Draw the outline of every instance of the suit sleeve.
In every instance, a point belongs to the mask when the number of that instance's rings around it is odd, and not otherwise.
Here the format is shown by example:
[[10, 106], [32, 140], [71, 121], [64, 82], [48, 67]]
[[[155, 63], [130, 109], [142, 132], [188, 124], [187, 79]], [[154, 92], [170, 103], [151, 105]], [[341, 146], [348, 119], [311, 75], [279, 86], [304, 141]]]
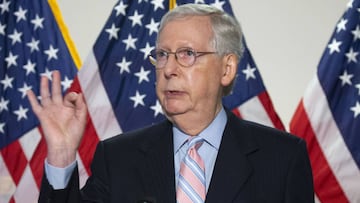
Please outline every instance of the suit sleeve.
[[312, 173], [310, 162], [306, 148], [306, 144], [304, 140], [299, 140], [297, 149], [295, 155], [291, 162], [287, 179], [287, 183], [285, 198], [285, 203], [303, 203], [305, 202], [310, 203], [314, 203], [314, 193]]
[[82, 202], [110, 202], [110, 198], [109, 181], [108, 164], [108, 160], [106, 159], [105, 152], [105, 148], [103, 142], [99, 142], [97, 146], [93, 160], [91, 166], [92, 175], [88, 179], [84, 187], [82, 188], [81, 192]]
[[92, 162], [91, 167], [92, 175], [88, 179], [84, 187], [80, 191], [79, 186], [79, 178], [78, 167], [76, 166], [72, 174], [69, 182], [66, 188], [62, 189], [56, 190], [51, 186], [45, 174], [44, 174], [40, 191], [40, 194], [38, 202], [41, 203], [69, 203], [92, 202], [110, 202], [109, 197], [108, 177], [106, 168], [106, 161], [104, 157], [104, 148], [102, 142], [99, 142]]
[[45, 173], [42, 179], [42, 183], [38, 202], [41, 203], [62, 203], [71, 202], [73, 203], [80, 202], [81, 197], [80, 199], [79, 180], [78, 170], [77, 166], [76, 166], [72, 174], [69, 182], [66, 188], [64, 189], [54, 190], [52, 186], [49, 183]]

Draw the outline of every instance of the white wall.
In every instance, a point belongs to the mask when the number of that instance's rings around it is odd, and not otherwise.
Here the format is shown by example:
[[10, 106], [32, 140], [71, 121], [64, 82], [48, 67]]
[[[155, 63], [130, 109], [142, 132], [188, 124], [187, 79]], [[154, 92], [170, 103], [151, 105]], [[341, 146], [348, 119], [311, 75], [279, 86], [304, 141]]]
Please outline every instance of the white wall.
[[[243, 27], [248, 46], [261, 73], [262, 77], [279, 115], [287, 128], [293, 114], [299, 101], [303, 94], [308, 83], [315, 73], [317, 65], [336, 24], [346, 7], [347, 1], [333, 0], [318, 0], [314, 1], [306, 0], [302, 1], [296, 0], [266, 0], [261, 1], [249, 0], [230, 0], [234, 12]], [[59, 0], [58, 3], [64, 19], [82, 60], [86, 57], [117, 0], [74, 0]]]

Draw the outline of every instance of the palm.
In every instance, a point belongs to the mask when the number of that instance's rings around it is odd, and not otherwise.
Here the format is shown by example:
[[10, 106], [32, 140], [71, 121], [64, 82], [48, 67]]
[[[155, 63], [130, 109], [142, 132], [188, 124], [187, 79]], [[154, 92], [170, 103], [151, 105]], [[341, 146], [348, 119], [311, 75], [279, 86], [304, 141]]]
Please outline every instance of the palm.
[[41, 80], [40, 94], [42, 98], [40, 104], [37, 100], [35, 94], [31, 91], [28, 92], [28, 97], [34, 112], [40, 121], [44, 134], [48, 149], [48, 161], [57, 166], [65, 166], [74, 160], [76, 156], [76, 152], [82, 138], [86, 123], [86, 117], [87, 111], [85, 102], [81, 94], [73, 92], [68, 93], [65, 97], [62, 96], [60, 80], [60, 74], [58, 71], [54, 71], [52, 85], [50, 95], [48, 79], [44, 77]]
[[55, 147], [61, 147], [65, 145], [73, 149], [77, 149], [78, 145], [80, 142], [83, 133], [84, 127], [86, 121], [86, 117], [79, 117], [75, 108], [75, 106], [66, 106], [63, 104], [59, 104], [53, 103], [47, 105], [40, 113], [38, 116], [40, 120], [45, 136], [46, 136], [48, 145]]

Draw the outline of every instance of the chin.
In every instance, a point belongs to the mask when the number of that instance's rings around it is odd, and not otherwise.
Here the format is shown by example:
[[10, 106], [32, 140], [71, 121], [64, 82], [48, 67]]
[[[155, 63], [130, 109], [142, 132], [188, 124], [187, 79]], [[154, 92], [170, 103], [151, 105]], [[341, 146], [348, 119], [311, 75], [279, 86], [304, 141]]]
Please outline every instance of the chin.
[[171, 116], [173, 116], [178, 115], [184, 113], [181, 111], [172, 109], [170, 110], [165, 110], [166, 115]]
[[186, 111], [184, 109], [176, 107], [171, 107], [173, 108], [163, 108], [165, 114], [169, 117], [175, 116], [177, 115], [184, 114]]

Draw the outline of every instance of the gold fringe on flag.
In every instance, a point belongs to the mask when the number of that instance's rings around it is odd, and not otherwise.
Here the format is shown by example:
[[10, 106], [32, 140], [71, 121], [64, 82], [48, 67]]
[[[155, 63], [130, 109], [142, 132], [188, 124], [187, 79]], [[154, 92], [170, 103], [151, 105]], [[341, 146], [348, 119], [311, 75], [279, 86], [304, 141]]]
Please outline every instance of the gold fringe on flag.
[[63, 37], [71, 55], [74, 62], [77, 68], [80, 69], [81, 65], [81, 61], [77, 51], [75, 47], [75, 45], [71, 38], [68, 30], [67, 27], [64, 22], [58, 5], [56, 0], [48, 0], [49, 5], [53, 13]]

